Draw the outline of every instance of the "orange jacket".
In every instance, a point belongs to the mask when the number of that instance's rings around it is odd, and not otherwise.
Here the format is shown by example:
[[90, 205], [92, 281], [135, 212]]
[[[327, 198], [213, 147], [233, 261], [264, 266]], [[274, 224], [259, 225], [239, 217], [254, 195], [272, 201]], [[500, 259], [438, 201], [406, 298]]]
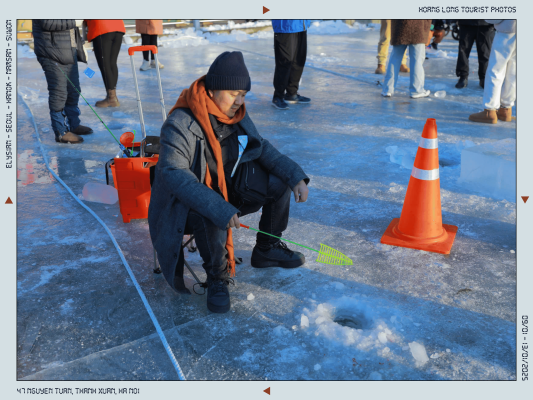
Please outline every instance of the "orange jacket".
[[88, 31], [87, 36], [88, 41], [91, 42], [95, 38], [103, 34], [111, 32], [120, 32], [125, 33], [125, 28], [123, 20], [86, 20], [87, 24]]

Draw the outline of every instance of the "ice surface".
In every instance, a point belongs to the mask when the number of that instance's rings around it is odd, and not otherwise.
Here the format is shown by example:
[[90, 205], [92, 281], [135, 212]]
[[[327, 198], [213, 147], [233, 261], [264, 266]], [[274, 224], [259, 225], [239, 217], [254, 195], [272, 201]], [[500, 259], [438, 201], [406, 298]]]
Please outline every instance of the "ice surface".
[[[408, 95], [409, 78], [400, 79], [394, 99], [382, 100], [374, 71], [378, 32], [355, 30], [336, 36], [308, 35], [308, 58], [300, 91], [314, 100], [308, 108], [294, 107], [282, 114], [271, 108], [273, 62], [272, 38], [239, 41], [237, 35], [227, 35], [228, 46], [208, 41], [212, 34], [190, 32], [159, 39], [170, 45], [161, 49], [163, 88], [167, 112], [190, 82], [206, 73], [215, 56], [230, 48], [242, 51], [251, 76], [254, 96], [247, 96], [247, 109], [260, 133], [282, 153], [296, 160], [311, 178], [309, 201], [292, 207], [285, 237], [316, 248], [320, 243], [331, 244], [355, 261], [350, 268], [318, 264], [310, 251], [302, 250], [308, 262], [296, 270], [262, 271], [249, 267], [256, 236], [241, 230], [234, 232], [235, 253], [245, 261], [237, 266], [236, 285], [230, 287], [233, 311], [221, 316], [207, 314], [204, 298], [176, 295], [161, 275], [152, 274], [153, 252], [146, 219], [123, 224], [118, 203], [107, 208], [90, 202], [117, 238], [184, 371], [191, 380], [247, 379], [328, 380], [379, 379], [515, 379], [516, 257], [515, 227], [516, 202], [501, 201], [459, 184], [461, 152], [470, 145], [488, 143], [516, 135], [516, 122], [494, 125], [469, 123], [468, 115], [480, 108], [481, 89], [455, 90], [455, 58], [425, 60], [427, 89], [447, 91], [446, 98], [412, 102]], [[20, 361], [20, 377], [38, 380], [47, 377], [73, 378], [73, 370], [83, 379], [141, 379], [165, 379], [177, 379], [171, 368], [150, 368], [168, 364], [167, 357], [139, 300], [128, 274], [120, 267], [121, 260], [91, 216], [71, 201], [61, 187], [51, 179], [48, 184], [19, 186], [18, 231], [18, 330], [27, 355], [42, 322], [48, 327], [37, 342], [47, 344]], [[392, 218], [399, 217], [424, 121], [429, 117], [437, 118], [441, 164], [442, 221], [460, 226], [451, 257], [379, 244], [379, 239]], [[57, 145], [52, 134], [39, 133], [52, 167], [77, 194], [90, 181], [106, 182], [102, 165], [117, 152], [116, 144], [84, 102], [80, 104], [82, 123], [96, 130], [80, 146]], [[124, 44], [119, 55], [121, 108], [130, 118], [113, 116], [114, 108], [97, 111], [118, 137], [125, 130], [140, 133], [130, 61]], [[34, 60], [19, 59], [19, 85], [41, 91], [32, 107], [38, 126], [50, 126], [46, 84], [40, 65]], [[155, 71], [138, 75], [147, 129], [159, 134], [161, 117]], [[37, 159], [36, 135], [24, 107], [19, 106], [18, 154], [32, 148]], [[82, 78], [82, 90], [92, 105], [104, 93], [102, 80]], [[440, 354], [419, 369], [407, 343], [412, 342], [423, 343], [428, 354]], [[72, 313], [77, 316], [75, 330], [62, 329], [70, 325], [60, 306], [72, 297]], [[100, 252], [112, 257], [98, 266], [72, 262]], [[199, 252], [184, 254], [201, 280], [205, 278]], [[41, 367], [61, 358], [68, 367], [45, 370]], [[457, 49], [457, 42], [447, 37], [441, 46], [446, 52]], [[242, 222], [257, 227], [260, 213], [245, 216]], [[48, 174], [41, 158], [30, 165]], [[64, 274], [73, 267], [85, 271], [78, 283], [79, 273]], [[21, 179], [30, 167], [19, 161]], [[192, 291], [193, 278], [186, 269], [186, 283]], [[308, 318], [308, 327], [301, 329], [302, 313]], [[397, 146], [393, 158], [384, 149]], [[89, 52], [90, 66], [96, 65], [94, 54]], [[408, 154], [407, 170], [399, 167]], [[88, 160], [97, 160], [99, 167], [90, 167]], [[126, 357], [132, 347], [136, 351], [133, 359]], [[124, 368], [111, 360], [125, 359]], [[246, 300], [249, 293], [258, 294], [253, 301]], [[272, 35], [272, 31], [261, 31], [257, 35]], [[41, 255], [46, 244], [46, 262]], [[473, 74], [478, 64], [471, 62]], [[38, 310], [49, 309], [45, 316]]]
[[248, 293], [247, 300], [248, 300], [250, 301], [255, 299], [255, 297], [251, 292], [249, 295]]
[[114, 187], [107, 185], [95, 182], [89, 182], [84, 185], [82, 193], [83, 200], [93, 202], [108, 204], [115, 204], [118, 200], [118, 191]]
[[516, 201], [516, 140], [508, 138], [494, 142], [482, 144], [465, 148], [461, 151], [461, 171], [458, 183], [462, 184], [496, 198], [511, 201]]
[[421, 366], [425, 364], [429, 359], [426, 352], [425, 346], [421, 344], [416, 342], [409, 343], [409, 345], [412, 355], [416, 361], [416, 366]]

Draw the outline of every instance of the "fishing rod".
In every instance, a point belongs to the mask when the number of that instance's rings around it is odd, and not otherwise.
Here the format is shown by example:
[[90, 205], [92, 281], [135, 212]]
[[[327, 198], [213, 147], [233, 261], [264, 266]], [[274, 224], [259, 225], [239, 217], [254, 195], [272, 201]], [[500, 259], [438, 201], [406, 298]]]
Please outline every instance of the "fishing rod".
[[337, 265], [353, 265], [353, 261], [349, 258], [343, 254], [336, 250], [328, 246], [321, 244], [320, 251], [307, 246], [264, 232], [257, 229], [252, 228], [241, 223], [240, 226], [248, 229], [254, 231], [291, 243], [315, 252], [320, 253], [316, 261], [321, 263]]

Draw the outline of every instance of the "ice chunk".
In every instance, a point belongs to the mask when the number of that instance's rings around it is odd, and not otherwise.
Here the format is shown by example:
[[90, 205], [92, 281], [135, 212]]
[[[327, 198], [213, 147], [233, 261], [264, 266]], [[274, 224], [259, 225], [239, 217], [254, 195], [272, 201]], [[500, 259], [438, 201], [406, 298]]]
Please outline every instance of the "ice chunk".
[[446, 92], [442, 90], [435, 92], [435, 97], [439, 98], [443, 98], [446, 97]]
[[343, 284], [339, 282], [336, 282], [334, 283], [335, 289], [339, 290], [343, 290], [344, 288], [344, 284]]
[[304, 328], [308, 328], [309, 326], [309, 320], [307, 316], [303, 314], [301, 316], [301, 327]]
[[248, 293], [247, 300], [252, 301], [250, 300], [254, 300], [255, 297], [251, 292], [249, 295]]
[[508, 138], [494, 142], [464, 148], [461, 153], [461, 172], [458, 183], [482, 192], [492, 197], [509, 201], [516, 202], [516, 140]]
[[431, 355], [430, 358], [432, 359], [436, 359], [440, 357], [440, 354], [439, 353], [435, 353]]
[[321, 369], [321, 365], [319, 364], [315, 364], [314, 369], [315, 371], [319, 371]]
[[326, 321], [326, 318], [325, 318], [321, 316], [317, 318], [316, 317], [315, 323], [316, 325], [320, 325], [322, 323]]
[[413, 356], [416, 362], [416, 367], [421, 366], [425, 364], [429, 359], [426, 352], [425, 346], [416, 342], [410, 342], [409, 345], [411, 353]]
[[381, 332], [378, 334], [378, 338], [380, 342], [384, 344], [387, 343], [387, 336], [385, 332]]
[[89, 182], [84, 185], [82, 192], [83, 200], [88, 201], [101, 203], [108, 204], [115, 204], [118, 200], [118, 192], [114, 187], [94, 182]]
[[123, 37], [123, 42], [126, 44], [133, 44], [133, 41], [131, 37], [126, 35], [124, 36]]
[[398, 146], [389, 146], [385, 149], [390, 155], [390, 161], [394, 163], [398, 164], [405, 168], [410, 169], [413, 167], [416, 154], [418, 148], [415, 144], [413, 147], [407, 148], [398, 148]]

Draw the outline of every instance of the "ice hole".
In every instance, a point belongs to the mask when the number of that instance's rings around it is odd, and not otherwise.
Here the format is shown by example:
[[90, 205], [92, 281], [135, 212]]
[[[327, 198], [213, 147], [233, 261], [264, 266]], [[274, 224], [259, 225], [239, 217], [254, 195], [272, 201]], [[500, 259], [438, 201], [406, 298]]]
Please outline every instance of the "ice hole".
[[371, 321], [366, 318], [364, 314], [360, 313], [353, 315], [343, 313], [338, 315], [334, 318], [334, 322], [342, 326], [345, 326], [350, 328], [362, 330], [367, 329], [371, 326]]

